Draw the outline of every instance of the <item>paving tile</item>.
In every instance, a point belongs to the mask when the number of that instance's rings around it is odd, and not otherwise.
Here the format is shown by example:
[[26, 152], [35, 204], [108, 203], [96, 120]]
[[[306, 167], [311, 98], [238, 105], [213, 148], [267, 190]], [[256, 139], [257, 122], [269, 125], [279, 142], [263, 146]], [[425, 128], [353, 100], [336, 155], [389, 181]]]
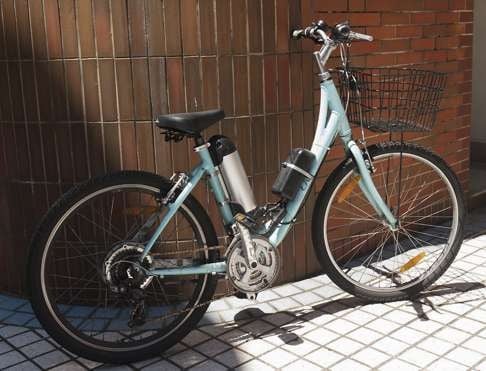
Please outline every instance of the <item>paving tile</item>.
[[274, 348], [276, 347], [270, 343], [260, 339], [254, 339], [241, 344], [237, 347], [244, 351], [254, 356], [258, 356], [269, 351]]
[[4, 322], [2, 323], [19, 326], [23, 326], [34, 318], [34, 315], [29, 313], [28, 313], [17, 312], [2, 321]]
[[58, 366], [51, 369], [51, 371], [82, 371], [86, 370], [86, 368], [77, 363], [73, 361], [71, 361]]
[[0, 329], [0, 337], [5, 338], [9, 338], [13, 336], [26, 331], [25, 327], [13, 326], [8, 325], [1, 328]]
[[218, 336], [218, 339], [227, 343], [233, 346], [236, 346], [244, 342], [248, 341], [249, 337], [250, 336], [246, 333], [238, 329], [234, 329], [234, 330], [229, 331]]
[[50, 368], [56, 366], [69, 360], [68, 356], [62, 352], [58, 350], [45, 354], [40, 356], [36, 358], [35, 357], [35, 362], [41, 366], [44, 369]]
[[405, 371], [411, 371], [417, 370], [421, 369], [401, 360], [397, 359], [394, 359], [380, 367], [384, 370]]
[[318, 371], [322, 368], [318, 366], [307, 361], [300, 359], [282, 368], [282, 371], [293, 371], [297, 370], [314, 371]]
[[[10, 371], [32, 371], [41, 370], [40, 368], [30, 361], [26, 361], [19, 364], [9, 367], [3, 370]], [[64, 369], [67, 371], [69, 371], [69, 369]], [[85, 368], [81, 369], [84, 370], [84, 369]]]
[[434, 332], [438, 330], [443, 327], [443, 325], [435, 321], [429, 320], [418, 320], [418, 319], [408, 324], [407, 323], [407, 327], [423, 332], [429, 334]]
[[344, 358], [344, 356], [338, 353], [323, 347], [303, 357], [306, 360], [310, 361], [323, 368], [328, 368], [332, 365], [336, 363]]
[[10, 316], [14, 314], [15, 313], [11, 310], [8, 310], [0, 308], [0, 321], [2, 321]]
[[363, 327], [361, 327], [347, 335], [349, 338], [354, 339], [364, 344], [370, 344], [374, 342], [383, 337], [383, 335], [375, 331], [373, 331]]
[[467, 313], [466, 316], [468, 318], [475, 321], [480, 321], [484, 323], [486, 323], [486, 311], [478, 308], [477, 308], [471, 312]]
[[272, 330], [273, 329], [275, 329], [275, 326], [261, 320], [256, 320], [244, 325], [244, 326], [240, 327], [240, 330], [252, 335], [255, 337], [259, 336], [262, 334]]
[[312, 279], [307, 279], [303, 280], [293, 283], [293, 287], [294, 286], [302, 290], [311, 290], [315, 288], [319, 287], [323, 284], [322, 283], [316, 280], [311, 278]]
[[320, 302], [322, 302], [323, 299], [319, 296], [311, 292], [304, 292], [293, 296], [292, 298], [298, 302], [302, 305], [311, 305]]
[[291, 309], [299, 306], [299, 303], [289, 297], [285, 297], [287, 298], [282, 298], [271, 302], [270, 305], [276, 309], [278, 311], [283, 311]]
[[386, 337], [382, 339], [373, 344], [372, 347], [378, 350], [394, 356], [400, 353], [408, 347], [409, 347], [409, 345], [401, 341], [396, 340], [392, 338]]
[[180, 368], [171, 363], [166, 360], [161, 360], [159, 361], [142, 368], [141, 370], [146, 371], [158, 371], [162, 370], [167, 371], [176, 371], [180, 370]]
[[365, 327], [374, 331], [381, 332], [379, 333], [385, 334], [389, 334], [393, 332], [398, 328], [400, 327], [400, 325], [394, 322], [386, 320], [381, 318], [378, 318], [366, 324]]
[[479, 322], [471, 319], [465, 318], [461, 318], [449, 324], [451, 325], [451, 326], [466, 332], [473, 334], [480, 331], [481, 330], [485, 327], [484, 323]]
[[326, 286], [321, 286], [316, 288], [311, 291], [312, 293], [316, 294], [324, 299], [329, 299], [334, 297], [337, 295], [342, 294], [342, 291], [338, 288], [333, 285], [324, 285]]
[[462, 364], [466, 366], [470, 367], [474, 365], [483, 359], [484, 355], [472, 350], [467, 349], [463, 347], [459, 347], [446, 354], [445, 358]]
[[183, 343], [189, 346], [194, 346], [204, 341], [208, 340], [211, 337], [199, 330], [192, 330], [182, 341]]
[[426, 351], [416, 348], [412, 348], [399, 355], [399, 358], [415, 365], [420, 368], [424, 368], [438, 358], [438, 356]]
[[44, 353], [50, 352], [50, 351], [54, 350], [54, 348], [52, 344], [45, 340], [44, 340], [31, 344], [27, 345], [19, 349], [30, 358], [32, 358]]
[[427, 367], [428, 370], [435, 371], [457, 371], [468, 370], [468, 367], [465, 366], [444, 358], [439, 359], [428, 366]]
[[460, 345], [462, 346], [480, 353], [485, 353], [485, 347], [486, 341], [483, 339], [479, 337], [472, 337]]
[[304, 340], [300, 338], [295, 339], [295, 340], [287, 342], [283, 345], [280, 347], [284, 350], [289, 351], [299, 356], [303, 356], [315, 350], [320, 347], [318, 345], [308, 340]]
[[342, 318], [353, 322], [359, 325], [363, 325], [376, 319], [376, 316], [373, 315], [369, 313], [365, 312], [361, 310], [355, 310], [351, 312], [346, 314], [347, 315], [342, 316]]
[[260, 356], [259, 359], [272, 366], [276, 368], [280, 368], [296, 360], [297, 356], [283, 349], [278, 348], [271, 351]]
[[203, 354], [208, 357], [212, 357], [229, 349], [230, 347], [229, 345], [223, 342], [216, 339], [211, 339], [213, 340], [206, 341], [197, 346], [195, 349], [199, 352]]
[[0, 341], [0, 354], [6, 353], [7, 352], [13, 349], [9, 344], [3, 341]]
[[12, 296], [4, 295], [0, 295], [0, 308], [10, 310], [14, 310], [26, 304], [27, 301], [25, 299], [17, 298], [16, 298]]
[[6, 368], [13, 365], [17, 364], [25, 360], [26, 359], [22, 354], [15, 350], [0, 355], [0, 364], [2, 368]]
[[256, 360], [249, 361], [249, 362], [242, 365], [235, 370], [239, 371], [267, 371], [274, 370], [276, 369], [260, 361], [255, 359]]
[[211, 360], [208, 360], [189, 369], [192, 371], [216, 371], [227, 370], [228, 368], [218, 363]]
[[246, 362], [253, 357], [247, 353], [242, 351], [238, 349], [230, 349], [230, 350], [216, 356], [215, 359], [230, 368], [234, 368], [245, 362]]
[[216, 311], [220, 311], [230, 309], [230, 306], [223, 300], [216, 300], [212, 302], [211, 302], [207, 310], [209, 312]]
[[292, 321], [295, 320], [295, 317], [287, 313], [283, 312], [279, 312], [279, 313], [270, 314], [263, 317], [262, 320], [263, 320], [277, 326], [279, 326]]
[[206, 357], [199, 353], [189, 349], [170, 357], [170, 360], [178, 365], [183, 368], [188, 368], [192, 366], [205, 360], [206, 360]]
[[376, 367], [392, 357], [382, 352], [376, 350], [372, 348], [366, 348], [357, 353], [352, 355], [352, 359], [356, 360], [371, 367]]
[[342, 335], [346, 334], [356, 329], [359, 326], [351, 322], [339, 318], [335, 320], [331, 322], [330, 322], [325, 326], [327, 330], [330, 330]]
[[369, 367], [366, 366], [362, 364], [351, 359], [344, 359], [344, 360], [340, 362], [332, 367], [332, 370], [343, 371], [347, 371], [351, 370], [355, 371], [362, 370], [369, 370]]
[[319, 345], [325, 345], [338, 338], [340, 335], [330, 331], [323, 328], [317, 328], [317, 329], [306, 334], [303, 337]]
[[297, 294], [301, 293], [301, 289], [300, 289], [291, 284], [286, 284], [281, 286], [272, 288], [273, 292], [280, 296], [281, 297], [288, 297]]
[[402, 310], [393, 310], [393, 311], [386, 313], [383, 317], [383, 318], [400, 324], [403, 325], [416, 319], [418, 317], [415, 315], [413, 315], [409, 313]]
[[327, 347], [333, 350], [344, 354], [348, 356], [356, 352], [360, 349], [364, 347], [362, 344], [350, 339], [342, 337], [333, 342], [328, 344]]
[[260, 302], [264, 302], [271, 301], [281, 298], [280, 297], [277, 293], [275, 293], [273, 289], [268, 289], [258, 294], [257, 300]]
[[422, 341], [416, 345], [425, 350], [436, 354], [441, 356], [443, 355], [452, 349], [455, 345], [449, 342], [440, 339], [435, 337], [430, 337]]
[[462, 331], [457, 330], [452, 328], [445, 327], [445, 328], [435, 333], [434, 336], [435, 336], [445, 341], [448, 341], [455, 344], [459, 344], [466, 340], [470, 335]]
[[414, 344], [421, 340], [427, 336], [427, 334], [411, 329], [412, 328], [403, 327], [391, 333], [392, 334], [389, 335], [398, 340], [405, 342], [409, 344]]
[[29, 331], [9, 338], [9, 343], [18, 348], [23, 346], [34, 342], [40, 340], [40, 338], [36, 333], [32, 331]]

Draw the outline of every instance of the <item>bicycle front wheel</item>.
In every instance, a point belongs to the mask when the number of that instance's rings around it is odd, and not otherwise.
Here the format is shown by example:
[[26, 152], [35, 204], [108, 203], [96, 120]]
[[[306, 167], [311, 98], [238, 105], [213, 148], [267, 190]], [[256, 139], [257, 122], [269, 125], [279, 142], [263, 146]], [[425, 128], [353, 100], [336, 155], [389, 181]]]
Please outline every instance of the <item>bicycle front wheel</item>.
[[329, 277], [342, 289], [356, 296], [369, 300], [381, 302], [404, 299], [414, 295], [426, 288], [442, 275], [452, 262], [458, 251], [463, 239], [463, 224], [465, 209], [462, 191], [456, 176], [440, 157], [419, 146], [392, 142], [371, 147], [369, 151], [375, 168], [372, 178], [381, 196], [399, 221], [398, 227], [394, 231], [386, 225], [368, 201], [359, 186], [360, 176], [353, 161], [349, 160], [333, 172], [318, 197], [313, 216], [313, 242], [316, 254]]

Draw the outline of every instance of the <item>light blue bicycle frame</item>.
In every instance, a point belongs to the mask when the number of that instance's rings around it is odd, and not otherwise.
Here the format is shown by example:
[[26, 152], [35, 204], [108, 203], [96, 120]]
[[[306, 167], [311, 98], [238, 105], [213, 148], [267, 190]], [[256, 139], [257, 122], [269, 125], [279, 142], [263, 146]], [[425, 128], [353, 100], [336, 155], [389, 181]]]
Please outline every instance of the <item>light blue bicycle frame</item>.
[[[312, 187], [313, 181], [337, 136], [342, 140], [348, 155], [352, 156], [356, 164], [360, 179], [358, 183], [361, 190], [376, 212], [392, 230], [396, 227], [397, 221], [375, 187], [361, 150], [352, 138], [352, 132], [337, 90], [328, 72], [324, 71], [324, 66], [335, 45], [325, 45], [320, 51], [314, 53], [320, 69], [322, 80], [320, 86], [320, 107], [316, 131], [311, 150], [315, 157], [310, 173], [313, 179], [305, 181], [298, 191], [296, 196], [286, 204], [286, 212], [284, 217], [268, 238], [271, 244], [276, 247], [282, 242], [292, 226], [298, 213], [305, 201], [308, 193]], [[209, 183], [224, 222], [226, 226], [232, 225], [235, 221], [218, 174], [218, 170], [213, 162], [208, 149], [209, 143], [193, 149], [200, 155], [201, 163], [190, 172], [187, 184], [173, 201], [167, 205], [167, 210], [152, 237], [145, 245], [141, 260], [149, 253], [156, 241], [184, 201], [204, 175], [208, 175]], [[150, 274], [158, 276], [222, 273], [226, 272], [226, 261], [176, 268], [153, 269]]]

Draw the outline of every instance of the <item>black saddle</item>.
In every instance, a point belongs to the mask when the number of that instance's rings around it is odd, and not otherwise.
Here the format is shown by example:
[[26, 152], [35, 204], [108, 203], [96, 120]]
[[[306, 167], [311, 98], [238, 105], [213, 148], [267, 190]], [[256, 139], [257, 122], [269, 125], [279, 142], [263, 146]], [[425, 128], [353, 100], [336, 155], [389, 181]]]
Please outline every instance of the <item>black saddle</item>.
[[209, 127], [219, 121], [223, 119], [225, 115], [223, 110], [210, 110], [206, 111], [185, 113], [181, 113], [166, 115], [160, 115], [155, 124], [159, 127], [165, 129], [169, 132], [176, 132], [186, 136], [195, 137], [199, 137], [201, 131]]

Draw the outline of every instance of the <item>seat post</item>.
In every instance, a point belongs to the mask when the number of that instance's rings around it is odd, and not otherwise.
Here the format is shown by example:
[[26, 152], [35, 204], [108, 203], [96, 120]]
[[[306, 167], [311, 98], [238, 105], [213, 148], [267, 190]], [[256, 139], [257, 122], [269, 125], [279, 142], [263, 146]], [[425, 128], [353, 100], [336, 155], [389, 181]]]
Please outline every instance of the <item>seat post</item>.
[[204, 144], [205, 142], [203, 138], [201, 138], [203, 137], [199, 135], [195, 137], [194, 138], [195, 142], [195, 146], [198, 147]]

